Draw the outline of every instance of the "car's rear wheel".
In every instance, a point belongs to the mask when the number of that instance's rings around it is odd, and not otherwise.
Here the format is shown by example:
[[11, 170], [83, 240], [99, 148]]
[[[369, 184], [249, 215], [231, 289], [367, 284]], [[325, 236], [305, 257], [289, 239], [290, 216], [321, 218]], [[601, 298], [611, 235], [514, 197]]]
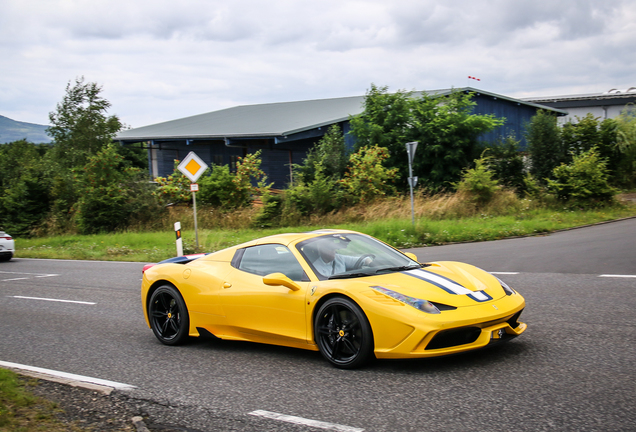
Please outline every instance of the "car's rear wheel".
[[152, 330], [159, 341], [167, 345], [177, 345], [182, 343], [188, 338], [189, 330], [189, 315], [184, 301], [177, 289], [170, 285], [163, 285], [156, 289], [151, 296], [148, 308], [148, 314]]
[[328, 300], [321, 306], [316, 316], [314, 324], [315, 339], [321, 353], [327, 360], [337, 367], [348, 369], [360, 367], [372, 358], [374, 345], [372, 331], [367, 318], [358, 305], [350, 299], [342, 297], [336, 297]]

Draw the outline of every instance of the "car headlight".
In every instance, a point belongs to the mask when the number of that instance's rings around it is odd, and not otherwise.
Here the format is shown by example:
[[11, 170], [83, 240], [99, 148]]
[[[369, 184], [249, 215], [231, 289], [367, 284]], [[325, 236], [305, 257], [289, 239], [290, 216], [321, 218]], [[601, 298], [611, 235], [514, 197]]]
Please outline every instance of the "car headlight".
[[516, 293], [515, 291], [504, 282], [495, 276], [496, 278], [499, 282], [506, 294], [507, 295], [512, 295]]
[[372, 288], [401, 302], [411, 306], [423, 312], [431, 314], [439, 314], [441, 313], [439, 309], [429, 301], [412, 297], [405, 295], [399, 293], [383, 287], [379, 286], [374, 286], [370, 288]]

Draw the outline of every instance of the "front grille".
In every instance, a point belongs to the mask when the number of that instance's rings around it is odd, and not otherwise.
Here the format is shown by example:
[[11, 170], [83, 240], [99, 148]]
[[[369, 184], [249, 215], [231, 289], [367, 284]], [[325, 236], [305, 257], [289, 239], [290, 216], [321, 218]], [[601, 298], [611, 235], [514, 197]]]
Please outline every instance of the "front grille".
[[429, 344], [427, 346], [425, 350], [446, 348], [475, 342], [481, 333], [481, 329], [477, 327], [466, 327], [462, 328], [446, 330], [442, 331], [435, 335]]

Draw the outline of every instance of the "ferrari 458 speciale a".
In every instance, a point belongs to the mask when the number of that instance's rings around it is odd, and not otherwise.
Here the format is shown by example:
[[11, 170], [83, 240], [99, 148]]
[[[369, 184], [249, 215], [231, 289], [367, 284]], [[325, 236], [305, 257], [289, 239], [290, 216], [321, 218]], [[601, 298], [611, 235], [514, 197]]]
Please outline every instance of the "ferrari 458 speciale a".
[[333, 365], [343, 368], [358, 367], [373, 358], [421, 358], [460, 353], [511, 339], [521, 334], [527, 326], [518, 319], [526, 304], [522, 296], [492, 274], [468, 264], [456, 262], [439, 262], [419, 263], [413, 254], [404, 253], [368, 235], [344, 230], [324, 230], [306, 233], [280, 234], [255, 240], [206, 255], [178, 257], [144, 268], [141, 292], [143, 309], [147, 323], [159, 340], [166, 345], [176, 345], [191, 337], [211, 334], [220, 339], [258, 342], [319, 351]]

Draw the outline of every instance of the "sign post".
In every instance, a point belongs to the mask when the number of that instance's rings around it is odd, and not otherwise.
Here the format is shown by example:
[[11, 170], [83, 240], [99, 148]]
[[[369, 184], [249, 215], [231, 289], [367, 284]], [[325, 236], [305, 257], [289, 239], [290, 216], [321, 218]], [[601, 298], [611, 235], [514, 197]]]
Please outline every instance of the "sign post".
[[181, 226], [180, 222], [175, 222], [174, 224], [174, 228], [176, 236], [176, 240], [177, 256], [183, 256], [183, 247], [181, 235]]
[[412, 217], [412, 225], [415, 226], [414, 219], [414, 197], [413, 190], [418, 180], [417, 176], [413, 178], [412, 171], [412, 165], [414, 157], [415, 152], [418, 144], [418, 142], [409, 142], [405, 144], [408, 156], [409, 176], [408, 181], [410, 188], [411, 209]]
[[201, 175], [209, 166], [193, 152], [191, 151], [177, 167], [192, 183], [190, 189], [192, 193], [193, 203], [194, 223], [196, 248], [199, 248], [197, 219], [196, 198], [195, 192], [198, 191], [198, 184], [195, 183]]

